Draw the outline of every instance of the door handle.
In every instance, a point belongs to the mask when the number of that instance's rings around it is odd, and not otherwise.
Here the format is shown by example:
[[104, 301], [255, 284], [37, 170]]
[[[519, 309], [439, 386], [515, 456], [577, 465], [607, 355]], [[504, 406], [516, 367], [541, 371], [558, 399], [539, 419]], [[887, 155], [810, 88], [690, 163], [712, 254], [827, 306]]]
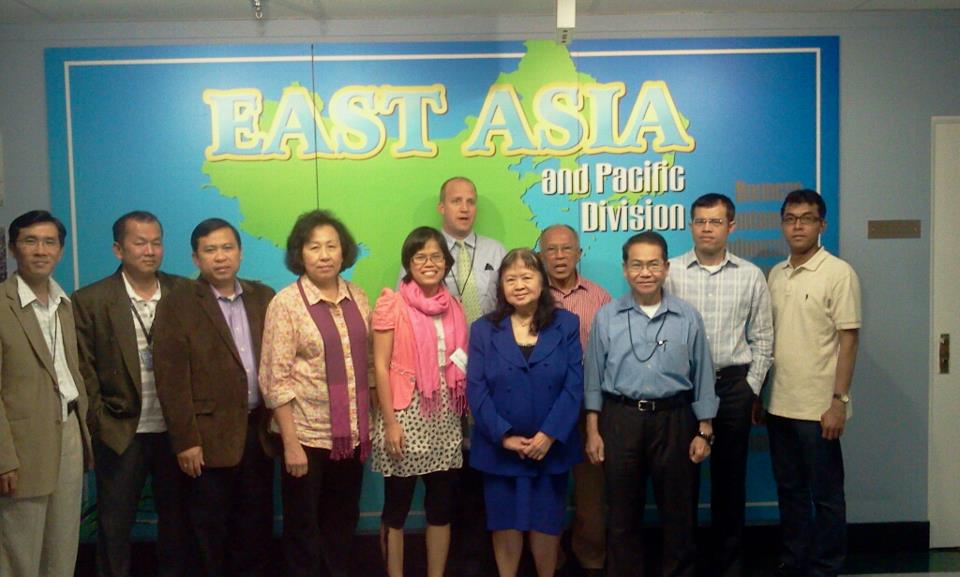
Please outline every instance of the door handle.
[[944, 333], [940, 335], [939, 344], [939, 374], [949, 374], [950, 346], [950, 333]]

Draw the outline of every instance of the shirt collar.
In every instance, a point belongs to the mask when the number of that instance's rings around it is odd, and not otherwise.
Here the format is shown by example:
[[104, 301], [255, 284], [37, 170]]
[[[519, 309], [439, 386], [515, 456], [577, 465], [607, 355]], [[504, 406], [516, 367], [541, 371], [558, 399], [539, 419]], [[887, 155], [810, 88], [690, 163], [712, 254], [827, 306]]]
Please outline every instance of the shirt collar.
[[576, 278], [576, 283], [571, 289], [567, 290], [562, 289], [554, 285], [551, 280], [548, 280], [549, 288], [556, 291], [565, 296], [573, 293], [578, 290], [587, 290], [589, 287], [585, 283], [585, 281], [579, 272], [575, 272]]
[[[313, 305], [322, 300], [330, 303], [329, 299], [325, 298], [320, 290], [306, 275], [302, 275], [300, 278], [303, 289], [309, 304]], [[346, 299], [351, 299], [351, 294], [347, 284], [343, 278], [338, 276], [338, 293], [336, 299], [333, 304], [337, 304]]]
[[[133, 300], [139, 302], [158, 302], [161, 297], [161, 287], [158, 278], [156, 289], [153, 294], [149, 299], [145, 299], [136, 293], [136, 292], [129, 281], [125, 272], [121, 270], [121, 274], [127, 294]], [[216, 295], [216, 290], [214, 289]]]
[[[678, 302], [678, 298], [667, 292], [662, 290], [662, 295], [658, 311], [658, 315], [664, 312], [668, 312], [679, 313]], [[633, 299], [632, 292], [629, 291], [617, 299], [616, 304], [616, 308], [617, 312], [625, 312], [631, 309], [640, 312], [640, 308]]]
[[[476, 248], [477, 238], [477, 234], [473, 231], [463, 239], [466, 246], [472, 248]], [[446, 240], [449, 248], [453, 249], [459, 240], [455, 237], [449, 234], [448, 232], [441, 228], [441, 232]]]
[[[700, 264], [695, 252], [695, 250], [691, 250], [680, 256], [677, 263], [683, 268], [688, 269], [695, 265], [697, 265], [704, 269], [704, 265]], [[742, 260], [727, 249], [724, 258], [719, 264], [719, 270], [721, 270], [728, 265], [733, 266], [741, 266]]]
[[793, 270], [806, 269], [813, 271], [817, 270], [822, 263], [826, 260], [830, 253], [822, 246], [820, 246], [817, 252], [812, 257], [802, 264], [794, 268], [790, 263], [790, 258], [788, 257], [783, 263], [782, 268], [788, 270], [795, 269]]
[[[20, 301], [21, 308], [25, 308], [35, 301], [39, 304], [39, 300], [34, 292], [18, 273], [14, 273], [17, 277], [18, 296]], [[69, 303], [69, 299], [58, 283], [51, 277], [48, 279], [49, 287], [48, 308], [55, 308], [59, 306], [62, 299]]]
[[237, 300], [242, 296], [243, 292], [242, 286], [239, 282], [239, 280], [235, 280], [234, 290], [234, 294], [228, 297], [223, 295], [211, 284], [209, 285], [216, 299], [229, 302], [233, 302]]

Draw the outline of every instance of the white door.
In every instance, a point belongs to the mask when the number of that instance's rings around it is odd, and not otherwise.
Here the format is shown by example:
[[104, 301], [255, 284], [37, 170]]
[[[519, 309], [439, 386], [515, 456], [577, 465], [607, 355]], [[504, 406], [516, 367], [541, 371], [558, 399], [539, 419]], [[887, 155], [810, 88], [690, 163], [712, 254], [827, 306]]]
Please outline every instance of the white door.
[[[960, 117], [933, 117], [932, 122], [931, 272], [931, 352], [929, 456], [928, 473], [928, 513], [931, 527], [930, 548], [960, 547], [960, 427], [960, 281], [960, 171]], [[952, 354], [948, 373], [942, 375], [940, 364], [942, 335], [948, 335]]]

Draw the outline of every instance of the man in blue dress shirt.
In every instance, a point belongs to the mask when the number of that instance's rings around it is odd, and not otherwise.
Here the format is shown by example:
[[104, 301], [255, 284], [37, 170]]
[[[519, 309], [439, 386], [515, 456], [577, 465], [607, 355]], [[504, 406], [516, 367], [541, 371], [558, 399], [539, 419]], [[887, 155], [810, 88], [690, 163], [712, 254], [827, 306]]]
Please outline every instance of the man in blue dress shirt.
[[604, 465], [608, 505], [607, 577], [641, 576], [645, 573], [641, 530], [648, 475], [651, 479], [663, 529], [663, 576], [693, 576], [695, 568], [696, 489], [700, 462], [709, 456], [713, 438], [712, 421], [720, 404], [714, 390], [714, 370], [701, 316], [691, 305], [662, 291], [669, 267], [666, 239], [656, 232], [648, 231], [631, 236], [622, 248], [623, 272], [631, 292], [604, 306], [595, 317], [585, 361], [585, 407], [587, 411], [587, 453], [592, 462]]

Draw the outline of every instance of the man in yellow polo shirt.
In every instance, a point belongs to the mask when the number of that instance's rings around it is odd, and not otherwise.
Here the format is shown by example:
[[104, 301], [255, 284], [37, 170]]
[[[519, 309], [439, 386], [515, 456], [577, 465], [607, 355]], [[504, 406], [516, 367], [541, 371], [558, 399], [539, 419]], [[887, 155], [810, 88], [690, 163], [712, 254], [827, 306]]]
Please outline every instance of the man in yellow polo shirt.
[[774, 364], [767, 397], [768, 427], [772, 464], [777, 485], [783, 543], [778, 576], [837, 576], [845, 560], [846, 529], [843, 464], [840, 439], [851, 410], [849, 393], [858, 345], [858, 332], [861, 324], [859, 279], [851, 266], [819, 245], [819, 238], [825, 227], [826, 205], [818, 193], [811, 190], [795, 190], [787, 195], [781, 208], [782, 231], [790, 249], [790, 257], [770, 270], [768, 281], [773, 307], [775, 333]]

